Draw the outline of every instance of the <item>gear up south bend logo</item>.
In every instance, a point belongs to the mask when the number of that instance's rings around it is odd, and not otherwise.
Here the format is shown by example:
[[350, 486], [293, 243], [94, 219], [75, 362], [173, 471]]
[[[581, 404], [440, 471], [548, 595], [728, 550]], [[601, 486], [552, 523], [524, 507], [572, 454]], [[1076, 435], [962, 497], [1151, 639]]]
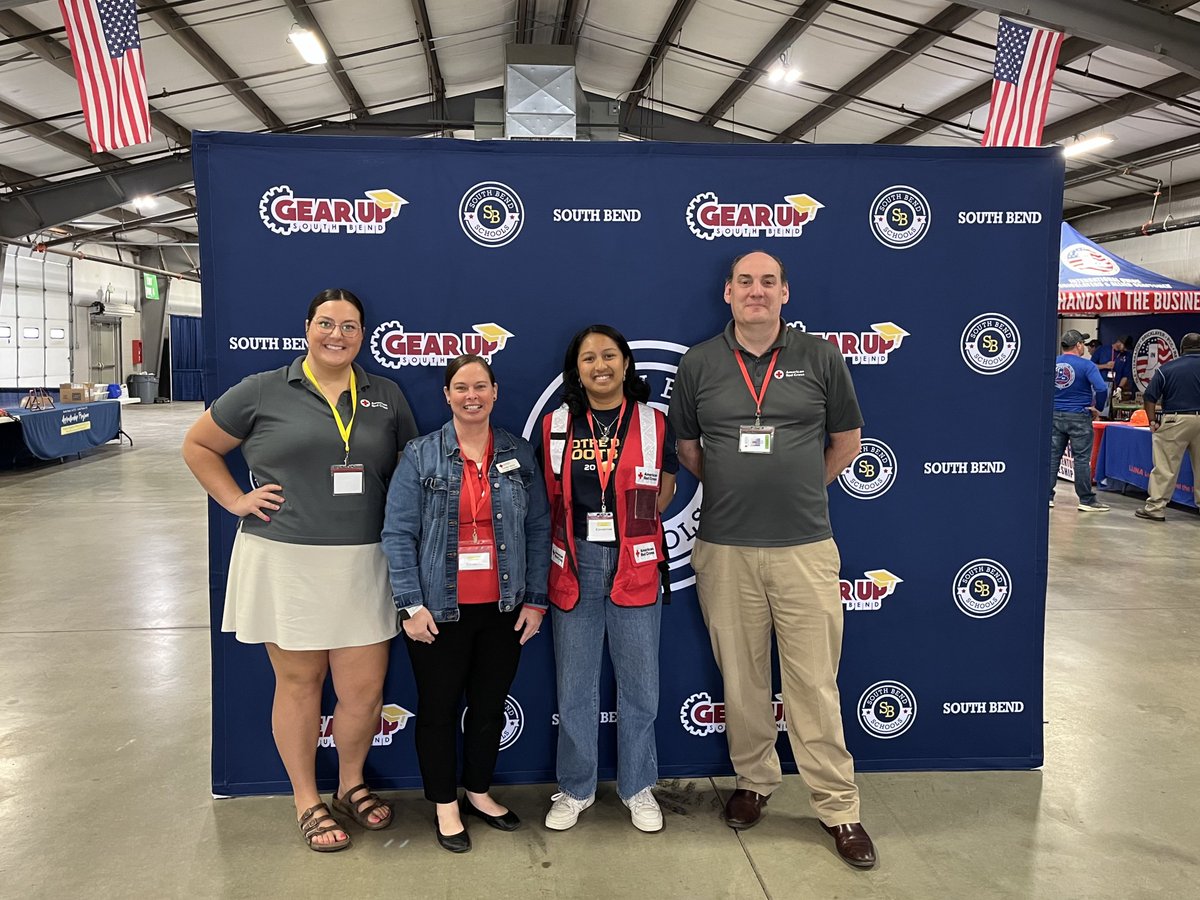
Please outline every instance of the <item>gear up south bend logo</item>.
[[[409, 719], [414, 718], [415, 714], [396, 704], [390, 703], [382, 706], [379, 728], [372, 740], [372, 746], [389, 746], [396, 732], [404, 729]], [[332, 748], [336, 746], [333, 734], [333, 715], [322, 715], [320, 733], [317, 745], [322, 748]]]
[[407, 366], [442, 366], [461, 354], [475, 354], [491, 362], [493, 355], [505, 347], [507, 339], [515, 335], [496, 323], [473, 324], [473, 332], [456, 333], [444, 332], [406, 332], [400, 321], [392, 320], [377, 325], [371, 336], [370, 347], [373, 358], [384, 367], [398, 369]]
[[[683, 704], [680, 711], [680, 722], [685, 731], [697, 737], [724, 733], [726, 729], [725, 718], [725, 703], [713, 700], [709, 692], [697, 692], [688, 697]], [[777, 731], [786, 732], [788, 727], [781, 693], [777, 693], [772, 704]]]
[[295, 233], [356, 234], [383, 234], [389, 222], [399, 215], [402, 207], [409, 203], [405, 198], [386, 188], [366, 190], [362, 198], [297, 197], [289, 185], [278, 185], [266, 190], [259, 202], [259, 216], [264, 226], [277, 235], [288, 236]]
[[884, 365], [889, 361], [891, 352], [902, 347], [903, 339], [910, 336], [909, 332], [893, 322], [872, 323], [869, 332], [835, 331], [808, 331], [803, 321], [795, 321], [787, 324], [810, 335], [828, 341], [837, 346], [849, 365]]
[[854, 580], [840, 579], [840, 596], [845, 611], [866, 610], [877, 610], [882, 608], [882, 601], [892, 595], [899, 584], [903, 583], [903, 579], [885, 569], [864, 571], [864, 577]]
[[705, 240], [712, 240], [718, 237], [800, 237], [806, 224], [814, 219], [824, 205], [809, 195], [802, 193], [783, 196], [784, 203], [722, 203], [714, 192], [704, 192], [693, 197], [687, 206], [685, 216], [688, 229], [695, 237]]

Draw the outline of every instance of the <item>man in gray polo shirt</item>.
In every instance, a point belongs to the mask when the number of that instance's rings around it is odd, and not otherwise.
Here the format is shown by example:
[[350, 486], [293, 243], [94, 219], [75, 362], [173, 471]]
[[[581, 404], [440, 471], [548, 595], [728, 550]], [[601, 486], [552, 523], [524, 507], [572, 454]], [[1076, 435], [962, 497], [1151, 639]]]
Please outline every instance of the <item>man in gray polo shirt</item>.
[[859, 450], [862, 419], [847, 366], [833, 344], [786, 327], [779, 314], [789, 295], [783, 263], [763, 251], [735, 258], [723, 292], [733, 317], [722, 334], [691, 348], [680, 362], [670, 406], [680, 462], [702, 481], [704, 491], [698, 538], [691, 555], [701, 607], [724, 682], [727, 738], [738, 784], [725, 807], [726, 824], [739, 829], [756, 825], [771, 793], [782, 784], [772, 706], [770, 650], [772, 628], [777, 639], [789, 740], [823, 829], [834, 837], [838, 854], [853, 867], [870, 868], [876, 860], [873, 844], [861, 824], [853, 761], [845, 746], [836, 678], [841, 650], [843, 615], [839, 587], [840, 559], [829, 521], [826, 487], [853, 460]]

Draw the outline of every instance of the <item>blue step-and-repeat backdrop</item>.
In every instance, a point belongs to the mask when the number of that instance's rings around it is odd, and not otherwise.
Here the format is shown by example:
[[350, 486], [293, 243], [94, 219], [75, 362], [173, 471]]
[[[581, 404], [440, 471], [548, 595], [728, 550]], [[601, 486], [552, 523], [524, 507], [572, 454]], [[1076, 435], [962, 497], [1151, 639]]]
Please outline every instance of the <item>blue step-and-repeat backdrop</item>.
[[[352, 289], [368, 307], [363, 367], [400, 383], [424, 433], [444, 423], [443, 365], [462, 351], [489, 356], [501, 387], [493, 420], [526, 435], [556, 402], [563, 352], [572, 333], [590, 322], [609, 322], [628, 336], [656, 406], [666, 409], [678, 360], [687, 347], [720, 331], [728, 319], [722, 284], [733, 256], [763, 248], [786, 262], [792, 293], [785, 320], [838, 345], [850, 366], [865, 417], [862, 453], [828, 491], [840, 550], [846, 626], [840, 685], [848, 743], [860, 770], [1030, 768], [1042, 763], [1042, 654], [1047, 551], [1048, 431], [1063, 164], [1057, 151], [926, 147], [535, 143], [199, 134], [193, 144], [202, 236], [206, 397], [214, 397], [250, 373], [284, 365], [304, 352], [303, 321], [309, 299], [326, 286]], [[683, 472], [666, 524], [675, 594], [664, 612], [658, 745], [662, 777], [729, 774], [721, 682], [697, 605], [689, 559], [701, 502], [700, 486]], [[287, 791], [289, 787], [269, 730], [272, 676], [265, 653], [218, 630], [235, 519], [212, 504], [210, 534], [213, 677], [213, 790], [220, 795]], [[497, 774], [499, 782], [553, 782], [556, 714], [551, 641], [546, 631], [527, 646], [511, 693]], [[384, 711], [367, 770], [373, 787], [393, 789], [420, 785], [411, 731], [418, 708], [404, 647], [397, 641], [384, 694]], [[615, 690], [606, 682], [600, 723], [602, 778], [615, 775]], [[333, 750], [317, 752], [322, 784], [335, 784]], [[786, 711], [776, 695], [781, 752], [790, 765]], [[327, 718], [319, 745], [333, 744]]]

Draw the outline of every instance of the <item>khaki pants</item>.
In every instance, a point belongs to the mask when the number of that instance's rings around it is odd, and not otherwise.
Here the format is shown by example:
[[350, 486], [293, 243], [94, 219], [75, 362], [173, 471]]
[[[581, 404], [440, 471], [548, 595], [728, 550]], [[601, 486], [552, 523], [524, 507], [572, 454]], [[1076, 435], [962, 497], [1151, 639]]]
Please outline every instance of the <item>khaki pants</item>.
[[839, 582], [840, 558], [835, 542], [830, 539], [816, 543], [780, 548], [756, 548], [695, 542], [692, 558], [700, 604], [724, 683], [726, 734], [738, 786], [767, 796], [782, 784], [782, 773], [775, 743], [778, 735], [772, 709], [770, 648], [772, 627], [777, 641], [788, 735], [800, 773], [810, 790], [812, 804], [822, 822], [831, 826], [861, 821], [852, 758], [846, 748], [836, 679], [841, 651], [843, 619]]
[[1161, 425], [1152, 437], [1153, 468], [1149, 481], [1148, 498], [1144, 508], [1148, 513], [1161, 514], [1171, 499], [1185, 452], [1190, 448], [1193, 473], [1200, 478], [1200, 415], [1164, 413]]

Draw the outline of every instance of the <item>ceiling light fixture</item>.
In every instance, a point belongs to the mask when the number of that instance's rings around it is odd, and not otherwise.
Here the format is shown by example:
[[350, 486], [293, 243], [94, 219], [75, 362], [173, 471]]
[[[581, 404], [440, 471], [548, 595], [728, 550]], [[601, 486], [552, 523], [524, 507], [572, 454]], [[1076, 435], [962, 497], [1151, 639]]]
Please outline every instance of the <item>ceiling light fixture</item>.
[[1063, 147], [1063, 156], [1072, 157], [1093, 151], [1114, 142], [1115, 136], [1108, 134], [1097, 134], [1083, 138]]
[[153, 210], [157, 205], [157, 198], [150, 196], [137, 196], [131, 201], [132, 205], [140, 212], [144, 212], [148, 210]]
[[801, 71], [790, 63], [791, 47], [781, 53], [776, 61], [772, 64], [767, 73], [769, 82], [777, 84], [784, 81], [790, 84], [795, 83], [801, 78]]
[[327, 54], [319, 39], [312, 31], [305, 29], [294, 23], [288, 34], [288, 42], [292, 44], [306, 62], [312, 65], [324, 65], [327, 61]]

